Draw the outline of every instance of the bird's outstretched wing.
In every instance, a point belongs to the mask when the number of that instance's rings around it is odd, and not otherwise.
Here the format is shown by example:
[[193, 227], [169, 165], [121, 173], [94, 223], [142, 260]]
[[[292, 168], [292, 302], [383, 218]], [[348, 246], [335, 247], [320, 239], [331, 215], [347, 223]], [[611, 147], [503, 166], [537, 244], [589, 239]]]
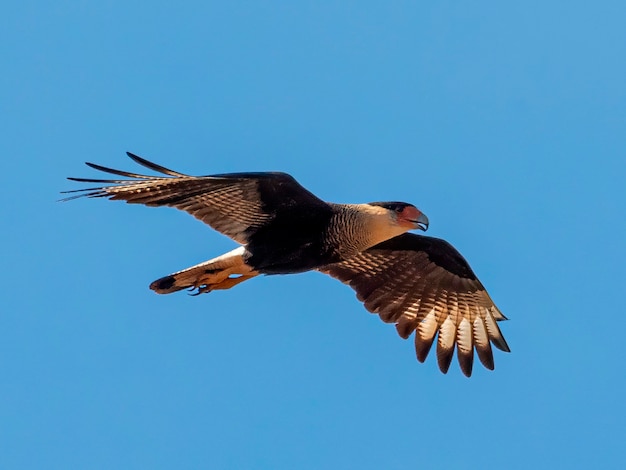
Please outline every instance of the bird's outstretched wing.
[[97, 170], [131, 179], [109, 179], [67, 178], [73, 181], [104, 184], [104, 186], [68, 191], [64, 193], [78, 193], [62, 200], [68, 200], [80, 197], [102, 197], [150, 206], [170, 206], [187, 212], [216, 230], [243, 244], [261, 227], [269, 223], [282, 212], [297, 208], [305, 213], [311, 209], [328, 205], [303, 187], [293, 177], [284, 173], [235, 173], [196, 177], [173, 171], [127, 152], [128, 156], [136, 162], [150, 169], [167, 176], [150, 176], [112, 169], [91, 163], [86, 164]]
[[483, 365], [493, 371], [494, 365], [491, 343], [499, 349], [509, 352], [509, 348], [496, 322], [506, 319], [495, 305], [465, 260], [450, 244], [440, 239], [410, 234], [404, 234], [379, 244], [347, 260], [327, 266], [319, 270], [351, 286], [368, 311], [378, 314], [384, 322], [395, 323], [399, 335], [406, 339], [415, 331], [415, 346], [418, 360], [422, 362], [426, 359], [437, 333], [437, 355], [439, 367], [443, 373], [447, 372], [456, 346], [459, 363], [463, 373], [469, 377], [472, 372], [474, 349]]

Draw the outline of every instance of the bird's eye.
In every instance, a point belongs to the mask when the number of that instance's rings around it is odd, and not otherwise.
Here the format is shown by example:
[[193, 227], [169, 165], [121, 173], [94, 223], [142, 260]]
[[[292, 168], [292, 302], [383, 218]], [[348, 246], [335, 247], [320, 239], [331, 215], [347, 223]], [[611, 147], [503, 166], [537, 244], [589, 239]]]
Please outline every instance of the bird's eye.
[[396, 206], [395, 211], [395, 212], [400, 213], [402, 213], [404, 209], [404, 207], [398, 206]]

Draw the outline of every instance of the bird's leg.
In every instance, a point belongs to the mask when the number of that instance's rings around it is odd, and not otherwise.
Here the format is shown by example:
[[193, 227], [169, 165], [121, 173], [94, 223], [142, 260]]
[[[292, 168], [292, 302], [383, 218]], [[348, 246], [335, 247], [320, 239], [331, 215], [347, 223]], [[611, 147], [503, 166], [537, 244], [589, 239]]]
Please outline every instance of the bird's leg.
[[199, 264], [156, 280], [150, 285], [151, 289], [160, 294], [165, 294], [184, 289], [189, 289], [197, 294], [209, 292], [218, 289], [228, 289], [246, 280], [259, 274], [246, 264], [244, 259], [245, 247], [240, 247], [225, 254], [208, 261]]
[[210, 292], [214, 290], [224, 290], [229, 289], [235, 286], [240, 283], [259, 275], [256, 273], [253, 274], [242, 274], [234, 277], [230, 276], [225, 278], [218, 282], [209, 283], [201, 281], [198, 285], [193, 288], [198, 290], [193, 295], [197, 295]]
[[250, 267], [242, 263], [238, 265], [227, 268], [221, 270], [207, 269], [204, 275], [198, 276], [192, 287], [193, 290], [198, 289], [193, 295], [197, 295], [210, 292], [214, 290], [224, 290], [229, 289], [242, 282], [258, 275], [258, 273], [253, 271]]

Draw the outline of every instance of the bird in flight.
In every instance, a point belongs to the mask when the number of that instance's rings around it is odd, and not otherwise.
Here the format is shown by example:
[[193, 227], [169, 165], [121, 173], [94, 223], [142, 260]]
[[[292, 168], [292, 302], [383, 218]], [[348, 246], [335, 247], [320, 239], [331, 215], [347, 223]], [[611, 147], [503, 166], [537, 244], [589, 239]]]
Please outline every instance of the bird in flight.
[[323, 201], [303, 187], [291, 175], [276, 172], [236, 173], [202, 176], [191, 176], [168, 169], [128, 152], [128, 156], [137, 163], [161, 175], [151, 176], [117, 170], [91, 163], [85, 163], [92, 168], [124, 179], [67, 178], [79, 182], [96, 183], [101, 186], [64, 192], [76, 193], [63, 201], [84, 197], [101, 197], [154, 207], [167, 206], [183, 210], [240, 244], [238, 248], [210, 260], [158, 279], [149, 285], [158, 294], [167, 294], [186, 289], [194, 291], [195, 295], [232, 287], [261, 274], [289, 274], [316, 270], [329, 275], [352, 287], [367, 310], [378, 315], [385, 322], [395, 324], [398, 334], [406, 340], [413, 332], [418, 361], [424, 362], [435, 340], [439, 368], [444, 374], [448, 371], [455, 347], [461, 371], [471, 377], [475, 349], [480, 362], [489, 370], [495, 369], [491, 344], [506, 353], [510, 350], [496, 322], [507, 319], [498, 309], [466, 261], [457, 250], [444, 240], [410, 233], [413, 229], [427, 231], [429, 219], [412, 204], [401, 202], [373, 202], [365, 204], [338, 204]]

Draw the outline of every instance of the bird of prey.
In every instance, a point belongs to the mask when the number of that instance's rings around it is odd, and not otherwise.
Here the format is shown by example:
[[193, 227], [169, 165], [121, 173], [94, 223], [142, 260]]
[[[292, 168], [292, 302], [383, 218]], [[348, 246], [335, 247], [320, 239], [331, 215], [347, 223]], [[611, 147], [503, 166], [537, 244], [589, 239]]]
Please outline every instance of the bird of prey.
[[166, 294], [187, 289], [199, 294], [232, 287], [259, 274], [288, 274], [316, 270], [329, 275], [352, 287], [367, 310], [378, 315], [385, 322], [394, 324], [400, 336], [406, 339], [414, 332], [417, 359], [424, 363], [436, 336], [438, 365], [443, 374], [448, 371], [455, 347], [460, 368], [467, 377], [471, 376], [475, 349], [480, 362], [488, 369], [493, 370], [494, 364], [491, 344], [503, 351], [510, 351], [496, 321], [507, 319], [498, 309], [464, 258], [447, 241], [406, 232], [414, 229], [427, 231], [429, 219], [412, 204], [401, 202], [373, 202], [365, 204], [338, 204], [323, 201], [304, 188], [291, 175], [276, 172], [236, 173], [196, 177], [176, 172], [127, 152], [133, 161], [161, 175], [151, 176], [112, 169], [91, 163], [85, 163], [96, 170], [123, 177], [116, 179], [67, 178], [74, 181], [96, 183], [101, 186], [65, 192], [76, 194], [65, 199], [104, 197], [153, 207], [170, 206], [187, 212], [240, 244], [238, 248], [215, 258], [156, 280], [149, 287], [157, 293]]

